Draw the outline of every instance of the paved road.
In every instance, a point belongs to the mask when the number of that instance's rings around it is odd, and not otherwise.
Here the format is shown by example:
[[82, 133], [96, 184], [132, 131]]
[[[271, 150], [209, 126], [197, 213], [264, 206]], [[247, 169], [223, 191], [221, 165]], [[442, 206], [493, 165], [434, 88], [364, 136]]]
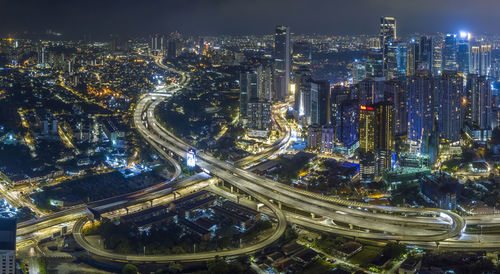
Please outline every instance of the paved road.
[[[292, 188], [264, 178], [226, 163], [206, 154], [198, 153], [198, 165], [237, 187], [252, 184], [252, 189], [275, 201], [296, 207], [307, 212], [310, 212], [362, 228], [387, 232], [394, 235], [385, 236], [389, 239], [396, 238], [403, 240], [439, 241], [459, 235], [466, 223], [460, 216], [448, 211], [435, 209], [423, 209], [388, 207], [375, 206], [367, 204], [319, 196], [313, 193]], [[144, 112], [139, 108], [149, 106], [145, 112], [147, 117], [135, 115], [135, 125], [148, 124], [147, 131], [142, 134], [150, 141], [154, 142], [183, 158], [189, 146], [177, 137], [173, 135], [159, 124], [153, 114], [155, 108], [160, 102], [160, 99], [150, 103], [149, 97], [145, 97], [137, 106], [139, 114]]]
[[278, 209], [275, 205], [268, 201], [263, 197], [249, 189], [244, 188], [245, 192], [249, 193], [254, 197], [266, 205], [275, 215], [278, 220], [278, 226], [271, 236], [253, 245], [237, 249], [231, 250], [216, 251], [181, 254], [159, 255], [148, 255], [144, 256], [119, 254], [96, 247], [87, 242], [82, 234], [82, 230], [85, 224], [89, 221], [88, 218], [82, 218], [77, 221], [73, 228], [73, 233], [75, 240], [82, 248], [95, 255], [114, 261], [138, 263], [180, 261], [198, 261], [212, 259], [217, 256], [222, 257], [233, 257], [245, 254], [252, 254], [277, 241], [285, 231], [287, 223], [286, 218], [282, 211]]

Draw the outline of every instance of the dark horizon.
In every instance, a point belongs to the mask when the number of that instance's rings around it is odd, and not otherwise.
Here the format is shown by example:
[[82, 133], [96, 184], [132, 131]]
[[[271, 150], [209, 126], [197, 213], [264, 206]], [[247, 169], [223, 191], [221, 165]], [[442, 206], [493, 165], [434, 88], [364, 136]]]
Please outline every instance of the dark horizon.
[[185, 1], [149, 1], [145, 4], [129, 0], [118, 1], [114, 0], [104, 2], [92, 0], [79, 2], [54, 0], [42, 1], [25, 0], [15, 1], [0, 0], [2, 7], [0, 14], [0, 33], [4, 35], [23, 32], [42, 33], [49, 29], [62, 33], [69, 38], [78, 38], [86, 34], [90, 34], [97, 39], [103, 38], [110, 34], [118, 34], [131, 37], [155, 33], [169, 33], [175, 31], [188, 35], [255, 35], [272, 34], [275, 25], [288, 25], [295, 34], [329, 34], [336, 35], [357, 34], [376, 35], [378, 31], [378, 23], [381, 16], [395, 16], [398, 23], [398, 34], [404, 36], [415, 33], [457, 32], [462, 29], [474, 33], [499, 33], [495, 23], [498, 9], [500, 9], [500, 2], [492, 0], [467, 1], [463, 0], [417, 1], [385, 0], [323, 1], [281, 0], [271, 1], [257, 0], [252, 2], [220, 0], [208, 1], [201, 0]]

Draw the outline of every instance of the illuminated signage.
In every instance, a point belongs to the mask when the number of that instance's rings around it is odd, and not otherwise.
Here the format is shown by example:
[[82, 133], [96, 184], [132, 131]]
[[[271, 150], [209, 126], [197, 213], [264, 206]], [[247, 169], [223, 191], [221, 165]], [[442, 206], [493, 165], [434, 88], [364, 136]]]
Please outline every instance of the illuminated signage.
[[188, 150], [187, 153], [186, 160], [187, 158], [187, 166], [190, 167], [195, 167], [196, 165], [196, 153], [195, 149], [192, 148]]

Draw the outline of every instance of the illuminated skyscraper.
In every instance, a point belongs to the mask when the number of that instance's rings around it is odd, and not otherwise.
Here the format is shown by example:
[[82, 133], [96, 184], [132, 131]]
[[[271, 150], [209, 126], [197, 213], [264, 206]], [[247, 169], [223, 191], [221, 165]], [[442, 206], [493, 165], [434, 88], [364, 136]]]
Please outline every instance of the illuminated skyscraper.
[[484, 76], [480, 76], [476, 74], [470, 74], [467, 76], [466, 91], [466, 112], [465, 117], [468, 124], [482, 130], [485, 129], [491, 129], [492, 101], [492, 97], [491, 82]]
[[470, 43], [470, 34], [465, 32], [460, 32], [459, 39], [457, 45], [457, 62], [458, 72], [463, 73], [461, 74], [467, 75], [470, 71], [470, 50], [471, 52]]
[[375, 51], [371, 51], [368, 55], [365, 68], [366, 70], [366, 77], [378, 78], [383, 77], [384, 77], [384, 73], [383, 66], [384, 66], [383, 59], [383, 55], [381, 52]]
[[304, 99], [301, 86], [306, 81], [310, 79], [311, 79], [311, 71], [308, 67], [304, 66], [301, 66], [294, 74], [294, 79], [293, 81], [295, 85], [294, 104], [294, 109], [298, 116], [303, 116], [305, 112], [304, 107]]
[[387, 46], [386, 57], [386, 72], [385, 76], [387, 80], [390, 80], [398, 77], [398, 57], [401, 57], [398, 52], [400, 50], [399, 43], [397, 42], [392, 42]]
[[419, 41], [418, 55], [416, 59], [416, 71], [430, 71], [432, 67], [433, 53], [433, 47], [432, 38], [426, 35], [427, 36], [422, 36]]
[[337, 142], [344, 146], [349, 146], [358, 140], [359, 132], [358, 128], [359, 126], [359, 102], [356, 100], [346, 100], [338, 105], [338, 115], [335, 116], [336, 120], [334, 124], [335, 124], [335, 133], [337, 140]]
[[394, 115], [393, 119], [394, 121], [394, 135], [399, 136], [406, 136], [407, 134], [408, 123], [407, 120], [406, 89], [404, 83], [398, 80], [392, 80], [384, 82], [384, 94], [385, 100], [393, 103], [394, 109]]
[[397, 72], [396, 77], [399, 79], [403, 78], [406, 76], [407, 56], [407, 44], [405, 43], [397, 43], [396, 54]]
[[407, 46], [406, 67], [406, 76], [411, 76], [415, 75], [416, 71], [418, 54], [419, 50], [419, 46], [415, 39], [411, 39]]
[[444, 41], [442, 52], [442, 65], [443, 71], [446, 70], [453, 71], [457, 71], [457, 39], [455, 34], [447, 34]]
[[480, 75], [485, 76], [490, 76], [491, 72], [491, 65], [492, 59], [491, 50], [492, 46], [488, 44], [484, 44], [480, 42], [474, 42], [471, 48], [471, 70], [470, 68], [471, 73]]
[[[350, 75], [352, 78], [352, 84], [356, 84], [366, 78], [366, 63], [356, 59], [351, 65]], [[405, 55], [406, 57], [406, 52]]]
[[360, 145], [359, 149], [360, 157], [360, 174], [362, 180], [369, 180], [384, 170], [390, 168], [394, 143], [393, 120], [393, 113], [394, 111], [392, 102], [379, 102], [379, 103], [365, 106], [363, 105], [360, 106], [359, 131]]
[[290, 46], [290, 31], [289, 27], [285, 26], [277, 26], [275, 33], [274, 58], [274, 93], [273, 100], [284, 101], [288, 95], [289, 84], [290, 80], [290, 69], [291, 65]]
[[365, 181], [373, 179], [376, 173], [375, 168], [375, 137], [376, 135], [375, 130], [377, 125], [375, 113], [373, 106], [369, 106], [361, 105], [360, 109], [359, 124], [359, 139], [360, 175], [361, 180]]
[[380, 22], [380, 31], [379, 35], [381, 50], [382, 48], [383, 72], [384, 76], [388, 75], [390, 68], [391, 60], [389, 52], [389, 47], [397, 41], [397, 36], [396, 19], [393, 17], [381, 17]]
[[420, 73], [407, 79], [408, 100], [408, 138], [412, 141], [416, 142], [420, 144], [427, 135], [431, 133], [434, 114], [434, 97], [433, 93], [434, 91], [433, 82], [428, 72], [424, 73]]
[[437, 80], [435, 96], [438, 116], [438, 130], [441, 138], [449, 142], [456, 142], [460, 140], [460, 134], [462, 126], [462, 113], [463, 91], [463, 78], [455, 72], [445, 70]]
[[271, 102], [272, 88], [272, 65], [267, 63], [263, 63], [257, 67], [258, 79], [258, 96], [259, 100], [267, 102]]
[[248, 70], [240, 74], [240, 116], [245, 124], [245, 120], [248, 115], [247, 112], [248, 107], [248, 103], [253, 100], [258, 99], [258, 73], [254, 70]]
[[433, 44], [432, 55], [432, 64], [431, 75], [434, 76], [439, 76], [442, 70], [442, 65], [443, 59], [442, 55], [443, 37], [441, 36], [436, 36], [432, 37]]
[[302, 82], [299, 88], [301, 95], [301, 99], [303, 106], [301, 106], [301, 110], [302, 114], [306, 120], [307, 124], [311, 125], [315, 124], [322, 125], [327, 125], [330, 121], [330, 86], [328, 81], [317, 81], [310, 79]]

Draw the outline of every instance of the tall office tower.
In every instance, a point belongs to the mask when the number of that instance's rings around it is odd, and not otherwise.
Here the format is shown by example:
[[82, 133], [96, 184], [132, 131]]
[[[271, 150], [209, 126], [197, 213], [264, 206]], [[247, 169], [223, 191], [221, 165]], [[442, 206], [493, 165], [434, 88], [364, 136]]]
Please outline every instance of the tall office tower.
[[290, 31], [289, 27], [285, 26], [277, 26], [275, 33], [274, 58], [274, 93], [273, 100], [284, 101], [288, 95], [289, 84], [290, 80], [290, 69], [291, 65], [290, 50]]
[[366, 63], [359, 60], [355, 60], [351, 65], [350, 75], [352, 78], [352, 84], [356, 84], [366, 78]]
[[393, 106], [391, 102], [380, 102], [375, 104], [366, 106], [360, 105], [359, 131], [360, 147], [359, 146], [360, 162], [360, 173], [362, 181], [371, 179], [385, 169], [390, 168], [394, 143], [393, 126]]
[[417, 62], [419, 51], [419, 45], [416, 41], [415, 39], [411, 39], [407, 46], [406, 67], [406, 76], [414, 76], [417, 70], [416, 68], [417, 66]]
[[396, 59], [397, 69], [396, 78], [401, 79], [405, 77], [406, 76], [407, 58], [407, 44], [405, 43], [397, 43], [396, 54]]
[[390, 57], [389, 51], [389, 47], [393, 43], [397, 41], [397, 34], [396, 21], [394, 17], [381, 17], [380, 22], [380, 32], [379, 34], [380, 44], [382, 51], [383, 72], [383, 76], [387, 76], [389, 74], [390, 64], [393, 63]]
[[356, 100], [346, 100], [339, 104], [339, 115], [336, 116], [335, 127], [336, 134], [335, 132], [337, 142], [344, 146], [350, 146], [358, 140], [359, 132], [359, 102]]
[[331, 121], [334, 126], [336, 125], [337, 118], [341, 115], [341, 109], [340, 109], [343, 102], [347, 101], [352, 99], [352, 94], [350, 88], [342, 85], [335, 85], [331, 88], [330, 103], [330, 109]]
[[448, 70], [451, 71], [457, 71], [457, 39], [455, 34], [447, 34], [445, 38], [442, 50], [442, 71]]
[[492, 55], [491, 54], [491, 45], [487, 44], [484, 44], [480, 42], [477, 42], [472, 45], [471, 50], [471, 73], [480, 75], [485, 76], [490, 76], [491, 66]]
[[246, 124], [245, 120], [248, 115], [248, 103], [253, 100], [258, 98], [258, 73], [254, 70], [251, 70], [240, 73], [240, 116], [242, 119], [244, 124]]
[[421, 144], [424, 138], [431, 133], [434, 114], [434, 90], [433, 81], [428, 72], [420, 73], [407, 79], [408, 105], [408, 137], [410, 140]]
[[382, 86], [384, 82], [378, 81], [373, 80], [375, 79], [370, 78], [366, 78], [357, 84], [358, 88], [357, 98], [361, 105], [373, 104], [382, 100], [384, 96]]
[[436, 102], [438, 117], [438, 130], [441, 138], [449, 142], [456, 142], [460, 140], [460, 135], [462, 124], [462, 113], [463, 85], [463, 78], [455, 72], [451, 71], [444, 71], [437, 80], [436, 87]]
[[7, 274], [16, 274], [16, 264], [15, 260], [16, 248], [16, 227], [17, 223], [15, 218], [0, 218], [0, 273]]
[[376, 169], [377, 175], [384, 170], [391, 167], [392, 157], [392, 153], [394, 150], [394, 108], [391, 102], [383, 101], [385, 102], [380, 102], [374, 105], [375, 111], [375, 118], [377, 122], [377, 127], [375, 131], [376, 134], [375, 139], [376, 158], [377, 162]]
[[365, 68], [366, 76], [367, 77], [377, 78], [384, 77], [383, 62], [383, 55], [381, 52], [371, 51], [368, 55], [366, 62]]
[[407, 115], [406, 94], [406, 89], [404, 83], [398, 80], [392, 80], [384, 82], [384, 93], [385, 101], [393, 102], [394, 110], [394, 115], [393, 119], [394, 121], [394, 135], [399, 136], [406, 136], [408, 127]]
[[433, 47], [432, 38], [427, 35], [420, 37], [418, 50], [418, 57], [416, 61], [416, 71], [431, 71], [432, 67], [433, 55]]
[[305, 119], [305, 121], [308, 125], [312, 125], [312, 116], [317, 117], [317, 113], [313, 113], [313, 109], [317, 109], [318, 101], [318, 88], [311, 78], [306, 80], [302, 80], [299, 87], [300, 97], [299, 116]]
[[418, 40], [414, 39], [411, 40], [408, 46], [407, 53], [407, 76], [412, 76], [421, 71], [430, 71], [432, 67], [433, 57], [432, 59], [433, 54], [432, 39], [427, 35], [419, 38]]
[[330, 121], [330, 86], [328, 81], [317, 81], [310, 79], [303, 82], [299, 88], [301, 95], [301, 99], [303, 103], [303, 108], [301, 109], [308, 125], [318, 124], [319, 125], [327, 125]]
[[385, 78], [388, 80], [393, 79], [398, 77], [398, 57], [399, 43], [397, 42], [392, 42], [386, 47], [387, 49], [385, 56], [386, 67]]
[[460, 32], [459, 37], [457, 44], [457, 62], [458, 72], [462, 73], [462, 74], [466, 75], [471, 72], [470, 71], [470, 50], [471, 52], [470, 43], [470, 34], [465, 32]]
[[306, 66], [301, 66], [294, 74], [294, 79], [293, 81], [295, 85], [294, 104], [294, 109], [298, 116], [303, 116], [305, 111], [304, 108], [304, 100], [301, 87], [304, 82], [310, 79], [311, 79], [311, 70]]
[[492, 103], [492, 94], [491, 83], [486, 76], [480, 76], [476, 74], [467, 74], [466, 91], [467, 100], [465, 117], [468, 124], [479, 129], [491, 129]]
[[442, 49], [444, 41], [442, 36], [434, 36], [432, 39], [433, 48], [432, 55], [432, 61], [431, 76], [439, 76], [442, 70], [442, 63], [443, 59], [442, 54]]

